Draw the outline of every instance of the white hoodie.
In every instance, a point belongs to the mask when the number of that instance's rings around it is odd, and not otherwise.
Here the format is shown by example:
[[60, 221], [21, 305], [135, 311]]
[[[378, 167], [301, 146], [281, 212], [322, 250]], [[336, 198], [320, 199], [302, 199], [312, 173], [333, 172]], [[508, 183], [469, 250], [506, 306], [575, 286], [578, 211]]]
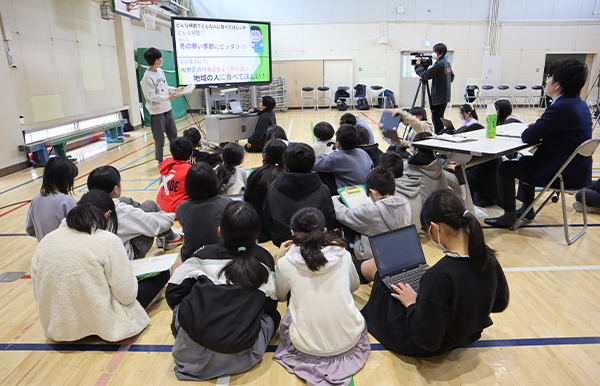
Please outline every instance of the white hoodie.
[[158, 67], [157, 71], [152, 71], [148, 69], [145, 73], [141, 82], [140, 82], [142, 91], [146, 100], [146, 107], [151, 115], [158, 115], [169, 111], [172, 109], [169, 97], [169, 93], [174, 91], [175, 88], [168, 86], [163, 70]]
[[326, 265], [317, 272], [310, 271], [300, 253], [300, 247], [294, 244], [285, 256], [278, 261], [276, 269], [276, 293], [279, 301], [285, 301], [290, 290], [291, 294], [288, 308], [292, 319], [289, 331], [290, 340], [298, 350], [311, 355], [320, 356], [333, 356], [347, 351], [356, 345], [365, 326], [364, 318], [355, 305], [352, 293], [359, 288], [360, 282], [350, 254], [344, 248], [333, 246], [324, 247], [322, 251], [328, 261]]

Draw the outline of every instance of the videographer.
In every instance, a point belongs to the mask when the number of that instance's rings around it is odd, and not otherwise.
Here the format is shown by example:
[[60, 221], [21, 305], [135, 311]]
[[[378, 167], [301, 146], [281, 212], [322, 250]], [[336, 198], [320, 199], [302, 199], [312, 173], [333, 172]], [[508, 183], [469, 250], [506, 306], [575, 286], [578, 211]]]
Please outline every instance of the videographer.
[[434, 44], [432, 59], [437, 59], [434, 64], [430, 68], [421, 64], [421, 60], [417, 58], [414, 70], [423, 80], [432, 79], [431, 96], [431, 105], [432, 120], [436, 134], [440, 133], [444, 127], [440, 119], [443, 118], [447, 103], [451, 101], [451, 83], [454, 79], [454, 75], [449, 62], [445, 58], [447, 51], [447, 47], [442, 43]]

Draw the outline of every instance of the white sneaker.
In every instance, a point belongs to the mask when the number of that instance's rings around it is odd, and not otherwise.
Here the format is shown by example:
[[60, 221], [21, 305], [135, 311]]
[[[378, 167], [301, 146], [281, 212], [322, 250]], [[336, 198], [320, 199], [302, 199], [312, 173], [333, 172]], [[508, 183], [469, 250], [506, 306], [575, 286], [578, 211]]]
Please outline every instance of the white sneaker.
[[184, 240], [182, 235], [178, 235], [177, 239], [171, 240], [167, 240], [165, 239], [163, 247], [164, 250], [170, 250], [175, 248], [183, 244]]
[[157, 248], [163, 248], [165, 241], [165, 236], [161, 236], [156, 238], [156, 244]]
[[[591, 207], [593, 206], [586, 205], [586, 212], [589, 213], [600, 213], [600, 208], [596, 207]], [[577, 201], [576, 200], [573, 204], [573, 208], [577, 211], [579, 212], [583, 212], [583, 206], [581, 202]]]

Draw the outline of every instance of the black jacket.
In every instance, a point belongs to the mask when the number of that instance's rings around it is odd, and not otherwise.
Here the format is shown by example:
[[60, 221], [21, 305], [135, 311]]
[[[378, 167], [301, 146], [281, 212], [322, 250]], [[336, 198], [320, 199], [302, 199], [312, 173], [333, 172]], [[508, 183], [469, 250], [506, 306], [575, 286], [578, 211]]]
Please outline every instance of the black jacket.
[[454, 258], [445, 256], [429, 269], [422, 278], [416, 302], [406, 309], [399, 300], [393, 298], [377, 272], [373, 284], [373, 288], [368, 302], [362, 310], [369, 332], [388, 349], [403, 354], [413, 356], [434, 356], [458, 347], [471, 344], [479, 339], [483, 330], [493, 324], [489, 313], [502, 311], [507, 307], [509, 300], [509, 291], [505, 276], [499, 264], [489, 265], [483, 273], [477, 273], [473, 269], [468, 258]]
[[451, 99], [451, 83], [454, 79], [454, 74], [448, 61], [443, 57], [439, 59], [428, 69], [420, 65], [415, 65], [415, 72], [424, 79], [432, 79], [431, 93], [432, 103], [433, 106], [447, 104]]
[[383, 153], [379, 148], [379, 144], [375, 143], [375, 144], [363, 146], [359, 146], [359, 148], [366, 152], [369, 156], [371, 159], [373, 163], [373, 167], [377, 166], [379, 163], [379, 158], [382, 153], [383, 155]]
[[327, 228], [333, 230], [336, 223], [336, 216], [329, 189], [324, 185], [319, 177], [315, 172], [307, 173], [295, 173], [286, 171], [270, 185], [264, 209], [267, 226], [274, 244], [279, 247], [282, 242], [291, 239], [291, 231], [290, 222], [294, 213], [303, 207], [313, 207], [318, 209], [324, 214]]
[[[242, 351], [253, 346], [260, 332], [262, 315], [266, 314], [271, 317], [277, 330], [281, 318], [277, 308], [277, 301], [267, 296], [262, 290], [229, 284], [216, 284], [202, 270], [202, 263], [208, 260], [221, 260], [222, 264], [209, 263], [213, 270], [218, 270], [226, 265], [228, 261], [237, 255], [237, 249], [221, 244], [207, 245], [192, 255], [198, 259], [189, 259], [176, 270], [167, 287], [166, 294], [167, 303], [173, 309], [179, 304], [177, 315], [180, 325], [195, 342], [211, 350], [222, 353], [233, 353]], [[267, 250], [252, 243], [247, 251], [255, 256], [273, 272], [275, 270], [273, 258]]]
[[276, 124], [276, 117], [274, 111], [262, 110], [258, 112], [259, 118], [255, 129], [252, 135], [248, 138], [248, 142], [253, 146], [251, 147], [258, 149], [262, 149], [265, 145], [264, 141], [267, 129], [272, 126]]

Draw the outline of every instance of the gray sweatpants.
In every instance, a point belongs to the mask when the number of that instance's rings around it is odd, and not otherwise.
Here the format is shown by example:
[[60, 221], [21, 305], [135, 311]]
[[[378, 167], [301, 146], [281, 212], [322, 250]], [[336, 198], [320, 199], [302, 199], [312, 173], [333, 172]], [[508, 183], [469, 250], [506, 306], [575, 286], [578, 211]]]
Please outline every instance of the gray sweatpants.
[[151, 129], [155, 143], [155, 159], [162, 163], [163, 157], [164, 138], [165, 132], [170, 142], [177, 137], [177, 133], [176, 124], [171, 110], [161, 114], [151, 115]]

